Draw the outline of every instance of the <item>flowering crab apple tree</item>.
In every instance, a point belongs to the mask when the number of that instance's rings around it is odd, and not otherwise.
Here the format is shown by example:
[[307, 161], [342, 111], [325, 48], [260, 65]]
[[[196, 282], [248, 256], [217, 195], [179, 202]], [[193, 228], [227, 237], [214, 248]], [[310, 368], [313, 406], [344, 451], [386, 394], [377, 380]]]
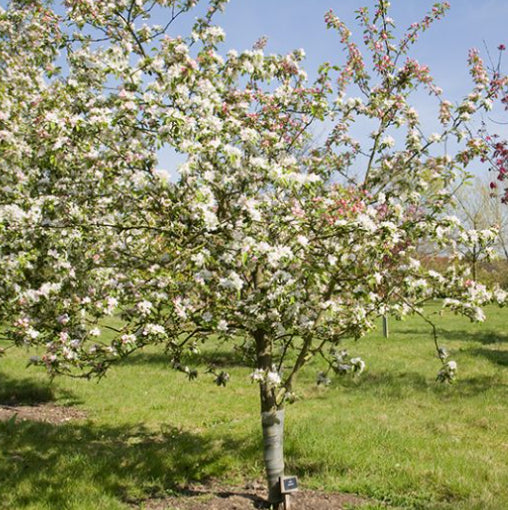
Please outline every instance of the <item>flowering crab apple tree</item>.
[[[473, 320], [483, 320], [482, 304], [507, 298], [500, 290], [490, 291], [470, 279], [453, 238], [489, 243], [492, 232], [466, 232], [456, 219], [446, 215], [454, 186], [467, 164], [484, 152], [484, 142], [467, 134], [469, 116], [489, 107], [503, 85], [490, 79], [477, 52], [470, 53], [472, 93], [455, 105], [443, 98], [428, 69], [407, 55], [417, 37], [446, 12], [447, 4], [437, 4], [398, 41], [384, 0], [357, 12], [369, 61], [362, 54], [349, 29], [330, 11], [324, 19], [329, 29], [335, 30], [345, 51], [338, 66], [325, 63], [311, 84], [302, 68], [303, 52], [266, 56], [262, 39], [249, 51], [221, 53], [225, 33], [213, 23], [213, 14], [227, 2], [214, 0], [187, 37], [171, 34], [177, 19], [197, 2], [143, 1], [92, 2], [70, 0], [56, 12], [45, 1], [13, 2], [0, 15], [0, 139], [2, 166], [0, 204], [0, 253], [4, 275], [0, 283], [2, 336], [15, 344], [37, 347], [43, 352], [32, 363], [44, 365], [52, 375], [102, 376], [113, 362], [149, 344], [163, 343], [174, 367], [192, 378], [198, 374], [187, 356], [212, 336], [244, 354], [259, 388], [270, 503], [276, 508], [282, 499], [278, 482], [284, 471], [282, 448], [284, 406], [294, 398], [297, 373], [315, 356], [323, 358], [325, 368], [318, 376], [318, 383], [327, 383], [331, 373], [362, 373], [365, 361], [347, 355], [340, 342], [366, 334], [380, 315], [420, 313], [429, 322], [442, 363], [438, 379], [452, 381], [457, 364], [447, 359], [422, 305], [439, 296], [444, 306]], [[425, 89], [435, 100], [441, 133], [427, 134], [410, 99], [415, 89]], [[423, 239], [449, 253], [450, 265], [443, 273], [425, 269], [419, 262], [416, 249]], [[187, 156], [174, 183], [158, 169], [157, 150], [166, 145]], [[350, 135], [352, 125], [370, 126], [370, 137], [362, 144]], [[322, 144], [312, 140], [313, 126], [330, 127]], [[216, 382], [225, 386], [230, 375], [215, 372]], [[451, 139], [458, 144], [455, 154], [443, 150]]]
[[[491, 134], [485, 124], [480, 131], [485, 143], [485, 150], [482, 160], [490, 162], [490, 169], [494, 174], [495, 178], [490, 183], [490, 187], [493, 197], [498, 196], [503, 204], [508, 204], [508, 186], [505, 184], [508, 179], [508, 140], [502, 137], [498, 134]], [[497, 49], [498, 51], [498, 57], [497, 62], [490, 61], [490, 66], [491, 82], [496, 84], [502, 90], [499, 94], [500, 100], [505, 112], [508, 111], [508, 89], [506, 80], [501, 71], [502, 57], [507, 48], [504, 44], [500, 44]], [[506, 124], [506, 122], [497, 122], [497, 124]]]

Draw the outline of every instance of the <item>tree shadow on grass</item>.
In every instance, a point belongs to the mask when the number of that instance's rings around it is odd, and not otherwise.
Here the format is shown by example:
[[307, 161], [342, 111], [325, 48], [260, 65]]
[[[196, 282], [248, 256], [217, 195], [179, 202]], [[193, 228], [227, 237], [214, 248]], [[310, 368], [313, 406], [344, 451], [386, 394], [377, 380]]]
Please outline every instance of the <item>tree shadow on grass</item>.
[[[508, 334], [495, 330], [469, 331], [471, 330], [449, 330], [438, 328], [438, 337], [442, 342], [451, 341], [464, 341], [477, 342], [486, 345], [504, 343], [508, 343]], [[410, 328], [396, 330], [398, 334], [414, 336], [418, 335], [420, 336], [425, 335], [422, 330]], [[429, 329], [427, 336], [431, 337], [432, 331]]]
[[111, 500], [111, 508], [120, 508], [120, 503], [136, 505], [150, 497], [161, 497], [171, 492], [178, 492], [189, 482], [203, 482], [220, 476], [230, 469], [233, 457], [240, 455], [256, 455], [256, 441], [241, 441], [228, 437], [218, 440], [168, 425], [161, 427], [161, 431], [156, 433], [141, 425], [131, 426], [97, 426], [91, 423], [68, 423], [61, 425], [36, 422], [10, 420], [0, 423], [0, 475], [0, 501], [8, 502], [7, 508], [23, 508], [38, 505], [42, 508], [85, 508], [102, 507], [99, 501]]
[[41, 382], [35, 379], [27, 378], [21, 378], [13, 379], [0, 372], [0, 404], [11, 405], [32, 405], [42, 403], [50, 402], [55, 400], [55, 395], [54, 388], [49, 381], [45, 382]]
[[[203, 365], [211, 365], [220, 368], [239, 366], [252, 366], [243, 358], [241, 351], [231, 351], [220, 349], [214, 350], [207, 350], [200, 353], [199, 356], [189, 355], [185, 355], [182, 360], [182, 363], [192, 365], [196, 364]], [[147, 352], [141, 351], [125, 358], [117, 363], [127, 365], [142, 365], [151, 364], [163, 367], [171, 367], [172, 363], [170, 357], [163, 352]]]
[[467, 352], [473, 355], [485, 357], [487, 359], [491, 362], [498, 365], [508, 367], [508, 351], [503, 351], [491, 349], [486, 349], [480, 348], [478, 349], [472, 349]]
[[478, 342], [484, 345], [498, 344], [503, 343], [508, 343], [508, 334], [502, 333], [499, 331], [493, 330], [477, 331], [473, 332], [465, 330], [440, 330], [439, 333], [440, 337], [446, 340], [458, 340]]
[[418, 393], [425, 394], [432, 393], [444, 397], [473, 397], [484, 392], [490, 388], [502, 385], [497, 376], [478, 376], [467, 378], [460, 378], [454, 385], [444, 384], [416, 372], [370, 372], [363, 375], [359, 379], [347, 378], [339, 379], [335, 384], [343, 391], [351, 391], [357, 393], [365, 393], [379, 396], [380, 398], [403, 399]]
[[504, 344], [508, 343], [508, 334], [493, 330], [479, 331], [475, 332], [463, 331], [452, 331], [442, 330], [439, 335], [445, 340], [465, 341], [476, 342], [489, 348], [469, 348], [465, 351], [470, 355], [483, 357], [495, 364], [503, 366], [508, 366], [508, 351], [504, 350], [499, 350], [507, 348]]
[[117, 361], [117, 365], [154, 365], [162, 367], [171, 367], [171, 361], [168, 355], [163, 352], [149, 352], [141, 350]]
[[[57, 399], [56, 389], [50, 380], [41, 380], [34, 378], [27, 377], [21, 378], [13, 378], [1, 372], [0, 373], [0, 405], [18, 406], [21, 405], [35, 405], [53, 402]], [[58, 391], [58, 398], [65, 398], [67, 405], [75, 405], [80, 403], [72, 393], [59, 388]]]
[[235, 367], [251, 367], [253, 362], [250, 362], [246, 359], [244, 354], [239, 350], [234, 350], [220, 349], [221, 348], [204, 352], [200, 356], [202, 363], [220, 368]]

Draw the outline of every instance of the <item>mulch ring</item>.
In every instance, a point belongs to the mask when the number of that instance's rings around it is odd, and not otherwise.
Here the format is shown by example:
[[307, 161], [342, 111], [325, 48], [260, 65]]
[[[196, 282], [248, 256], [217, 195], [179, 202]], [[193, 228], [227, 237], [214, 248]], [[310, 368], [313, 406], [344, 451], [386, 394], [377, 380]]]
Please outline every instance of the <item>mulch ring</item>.
[[[267, 509], [266, 490], [263, 484], [258, 484], [250, 484], [243, 488], [233, 487], [193, 485], [185, 489], [177, 496], [145, 500], [131, 507], [147, 510], [236, 510]], [[290, 510], [338, 510], [360, 508], [369, 501], [353, 494], [328, 493], [305, 489], [297, 492], [291, 496]]]
[[0, 404], [0, 421], [14, 420], [17, 421], [36, 421], [54, 424], [60, 424], [68, 422], [72, 420], [77, 420], [86, 418], [86, 414], [82, 411], [69, 407], [60, 406], [50, 403], [45, 403], [36, 405], [12, 405]]

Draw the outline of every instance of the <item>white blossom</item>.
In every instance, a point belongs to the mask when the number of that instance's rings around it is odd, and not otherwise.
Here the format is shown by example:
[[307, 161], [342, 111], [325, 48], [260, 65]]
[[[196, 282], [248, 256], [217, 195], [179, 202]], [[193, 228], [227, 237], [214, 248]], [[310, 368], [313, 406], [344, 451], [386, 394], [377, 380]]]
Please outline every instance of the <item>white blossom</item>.
[[238, 291], [241, 290], [244, 285], [244, 281], [238, 273], [231, 271], [226, 278], [221, 278], [219, 282], [220, 286], [226, 289], [230, 289]]
[[144, 300], [138, 303], [137, 303], [136, 307], [141, 314], [141, 315], [145, 316], [149, 315], [153, 307], [153, 305], [150, 301]]

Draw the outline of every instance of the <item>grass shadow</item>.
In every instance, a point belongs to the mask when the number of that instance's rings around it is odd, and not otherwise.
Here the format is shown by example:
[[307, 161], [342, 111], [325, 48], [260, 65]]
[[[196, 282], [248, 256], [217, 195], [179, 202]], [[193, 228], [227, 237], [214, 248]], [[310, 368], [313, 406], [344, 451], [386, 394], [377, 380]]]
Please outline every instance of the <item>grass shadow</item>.
[[445, 397], [451, 395], [465, 397], [473, 397], [483, 393], [490, 388], [501, 384], [497, 376], [482, 376], [460, 379], [453, 385], [443, 384], [421, 374], [413, 372], [387, 372], [370, 372], [357, 379], [349, 378], [338, 379], [332, 384], [344, 391], [351, 391], [357, 393], [363, 393], [391, 399], [403, 399], [412, 394], [418, 393], [425, 394], [431, 393]]
[[[187, 354], [182, 357], [182, 363], [191, 365], [212, 366], [219, 368], [251, 366], [244, 358], [241, 352], [236, 350], [216, 349], [214, 350], [204, 350], [197, 355]], [[118, 365], [157, 365], [163, 367], [171, 367], [171, 359], [163, 352], [145, 352], [141, 351], [118, 361]]]
[[479, 331], [473, 332], [465, 330], [440, 330], [439, 333], [440, 337], [447, 340], [458, 340], [478, 342], [484, 345], [498, 344], [503, 343], [508, 343], [508, 334], [502, 333], [498, 331], [492, 330]]
[[58, 399], [65, 399], [67, 406], [76, 405], [82, 403], [74, 394], [61, 388], [56, 388], [52, 381], [48, 380], [41, 380], [34, 378], [27, 377], [19, 378], [20, 377], [13, 378], [0, 371], [0, 405], [17, 406], [25, 405], [32, 406], [56, 401]]
[[55, 390], [50, 381], [43, 382], [30, 378], [18, 378], [14, 379], [0, 372], [0, 404], [9, 405], [32, 405], [54, 401], [56, 399]]
[[477, 349], [473, 349], [468, 351], [468, 353], [476, 356], [480, 356], [486, 358], [491, 362], [498, 365], [508, 367], [508, 351], [504, 351], [489, 349], [484, 349], [481, 348]]
[[[166, 425], [157, 433], [149, 430], [142, 425], [132, 426], [97, 426], [91, 423], [68, 423], [61, 425], [36, 422], [10, 420], [0, 423], [0, 477], [0, 501], [8, 502], [7, 508], [34, 508], [34, 504], [44, 508], [93, 508], [98, 500], [112, 500], [126, 504], [138, 505], [148, 498], [165, 496], [169, 493], [177, 493], [190, 482], [203, 482], [223, 475], [230, 467], [231, 459], [239, 455], [251, 456], [257, 447], [254, 441], [240, 441], [229, 436], [219, 440]], [[79, 505], [71, 506], [78, 499], [82, 500]]]
[[505, 388], [508, 386], [503, 383], [500, 377], [495, 375], [493, 376], [477, 376], [461, 378], [454, 386], [454, 389], [461, 395], [459, 396], [473, 397], [479, 394], [483, 394], [493, 388]]
[[404, 399], [409, 393], [420, 392], [427, 392], [432, 389], [432, 383], [425, 377], [421, 374], [414, 372], [407, 372], [397, 373], [384, 371], [382, 372], [369, 372], [363, 375], [359, 378], [349, 378], [347, 377], [336, 379], [334, 384], [342, 391], [349, 391], [357, 393], [374, 394], [384, 398], [397, 399]]
[[204, 364], [213, 366], [218, 368], [235, 367], [248, 367], [252, 366], [252, 363], [245, 359], [244, 354], [239, 350], [216, 349], [204, 352], [200, 356], [200, 357]]
[[[508, 343], [508, 334], [493, 330], [476, 331], [464, 330], [450, 330], [438, 328], [438, 336], [441, 341], [453, 340], [456, 341], [466, 341], [477, 342], [486, 345], [504, 343]], [[413, 336], [422, 335], [422, 330], [413, 328], [396, 329], [397, 334]], [[431, 336], [432, 332], [429, 328], [429, 337]]]
[[171, 362], [169, 356], [162, 352], [155, 352], [139, 351], [117, 361], [116, 365], [119, 366], [126, 365], [124, 366], [132, 365], [130, 366], [149, 365], [155, 365], [163, 367], [171, 367]]

